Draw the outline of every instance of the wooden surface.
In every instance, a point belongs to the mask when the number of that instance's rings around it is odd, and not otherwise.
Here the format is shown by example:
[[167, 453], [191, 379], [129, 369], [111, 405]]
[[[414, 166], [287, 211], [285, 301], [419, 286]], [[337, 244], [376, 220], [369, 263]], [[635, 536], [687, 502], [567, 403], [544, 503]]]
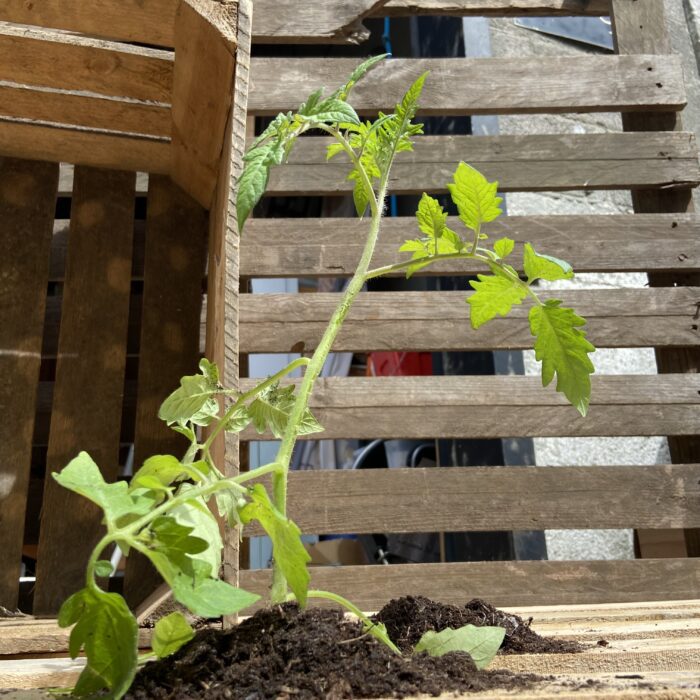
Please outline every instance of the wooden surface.
[[[144, 280], [139, 348], [138, 393], [134, 447], [134, 469], [138, 469], [145, 459], [155, 454], [171, 454], [182, 456], [188, 443], [157, 417], [160, 404], [179, 384], [180, 376], [194, 374], [198, 371], [202, 290], [206, 263], [208, 219], [206, 211], [166, 177], [153, 175], [149, 180]], [[128, 558], [124, 582], [125, 597], [133, 607], [154, 589], [160, 579], [147, 560], [134, 553]]]
[[[520, 243], [531, 242], [535, 247], [568, 261], [577, 272], [697, 271], [700, 267], [700, 218], [694, 214], [662, 215], [544, 216], [507, 216], [485, 226], [484, 230], [494, 239], [507, 236]], [[319, 218], [279, 219], [255, 218], [248, 222], [241, 246], [241, 266], [243, 274], [251, 277], [306, 276], [348, 276], [353, 272], [360, 257], [367, 224], [354, 218]], [[388, 217], [384, 221], [372, 265], [378, 267], [395, 263], [403, 255], [397, 252], [405, 240], [420, 235], [415, 217]], [[458, 260], [434, 265], [416, 274], [472, 274], [483, 269], [470, 261]], [[452, 229], [464, 231], [457, 217], [450, 217], [447, 223]]]
[[[660, 465], [654, 466], [558, 467], [471, 467], [300, 471], [289, 475], [289, 514], [305, 534], [386, 533], [415, 532], [418, 526], [430, 531], [467, 531], [571, 529], [598, 529], [700, 527], [700, 465]], [[245, 530], [251, 536], [262, 534], [260, 528]]]
[[[691, 435], [696, 434], [700, 413], [700, 375], [662, 375], [593, 376], [590, 412], [584, 420], [552, 387], [543, 390], [539, 377], [503, 376], [386, 377], [370, 378], [325, 378], [319, 380], [310, 405], [324, 429], [323, 438], [469, 438]], [[247, 440], [269, 439], [250, 428], [241, 435]], [[245, 390], [252, 388], [253, 380], [243, 380], [240, 386]]]
[[176, 57], [173, 81], [172, 113], [173, 125], [172, 154], [172, 177], [204, 207], [211, 207], [219, 172], [226, 127], [231, 105], [236, 49], [236, 35], [232, 28], [224, 35], [221, 30], [229, 21], [235, 22], [235, 4], [215, 4], [220, 10], [212, 17], [208, 11], [210, 0], [188, 0], [179, 3], [175, 19], [175, 49]]
[[[392, 111], [409, 85], [420, 75], [429, 70], [421, 100], [421, 114], [470, 114], [608, 111], [625, 111], [643, 109], [680, 109], [686, 102], [680, 59], [675, 56], [587, 56], [570, 57], [532, 57], [476, 59], [464, 58], [396, 59], [380, 64], [353, 89], [352, 104], [360, 112]], [[253, 60], [249, 110], [255, 114], [275, 114], [280, 111], [296, 110], [308, 94], [321, 87], [332, 88], [355, 69], [357, 59], [302, 58], [294, 61], [278, 58], [257, 58]]]
[[[47, 461], [47, 473], [62, 469], [81, 449], [89, 452], [109, 480], [118, 475], [118, 452], [121, 423], [127, 324], [129, 304], [134, 203], [134, 173], [76, 168], [68, 263], [64, 290], [60, 338]], [[81, 586], [88, 555], [100, 536], [101, 513], [89, 501], [62, 488], [51, 477], [45, 480], [34, 609], [36, 613], [54, 614], [63, 600]]]
[[49, 260], [59, 167], [55, 164], [0, 158], [0, 244], [5, 260], [0, 275], [0, 408], [3, 418], [0, 429], [0, 442], [3, 446], [0, 461], [0, 605], [13, 610], [18, 603], [18, 589], [27, 497], [31, 464], [36, 392], [39, 376], [43, 325], [49, 267]]
[[[690, 133], [632, 134], [604, 133], [576, 135], [432, 136], [417, 137], [414, 152], [400, 153], [393, 168], [390, 189], [393, 194], [420, 194], [424, 191], [444, 193], [459, 162], [466, 159], [489, 179], [499, 181], [499, 191], [549, 191], [573, 189], [620, 189], [693, 187], [700, 181], [696, 139]], [[330, 140], [320, 137], [300, 139], [287, 164], [271, 170], [267, 195], [346, 195], [353, 187], [346, 177], [351, 167], [339, 156], [327, 163], [325, 149]]]
[[[532, 304], [515, 305], [506, 319], [499, 317], [475, 331], [469, 322], [468, 286], [465, 281], [463, 292], [386, 292], [361, 294], [355, 302], [334, 345], [334, 350], [360, 352], [390, 350], [439, 351], [453, 350], [532, 349], [533, 339], [526, 318]], [[689, 288], [593, 290], [544, 292], [542, 298], [559, 298], [587, 320], [586, 333], [595, 347], [700, 346], [700, 332], [696, 313], [700, 305], [700, 289]], [[290, 352], [302, 346], [306, 352], [315, 349], [340, 298], [339, 294], [262, 294], [241, 296], [241, 352]]]

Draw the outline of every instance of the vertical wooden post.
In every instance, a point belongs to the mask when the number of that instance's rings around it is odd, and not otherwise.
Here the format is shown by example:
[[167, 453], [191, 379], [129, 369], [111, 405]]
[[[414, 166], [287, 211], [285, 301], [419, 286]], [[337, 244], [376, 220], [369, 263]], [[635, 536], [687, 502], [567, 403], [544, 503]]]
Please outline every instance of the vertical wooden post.
[[[666, 26], [663, 0], [612, 0], [612, 17], [616, 49], [619, 54], [668, 54], [671, 50]], [[663, 550], [659, 548], [658, 535], [650, 536], [643, 529], [636, 532], [636, 549], [640, 556], [671, 556], [700, 556], [700, 538], [698, 530], [664, 531]], [[631, 192], [635, 213], [685, 213], [694, 211], [690, 188], [675, 189], [638, 190]], [[622, 114], [624, 131], [682, 131], [682, 120], [680, 114], [675, 112], [656, 112]], [[656, 349], [658, 371], [664, 373], [697, 373], [700, 369], [700, 352], [697, 348]], [[669, 445], [673, 462], [687, 463], [700, 461], [700, 436], [682, 437], [669, 436]], [[654, 273], [649, 275], [650, 286], [700, 285], [700, 275]]]

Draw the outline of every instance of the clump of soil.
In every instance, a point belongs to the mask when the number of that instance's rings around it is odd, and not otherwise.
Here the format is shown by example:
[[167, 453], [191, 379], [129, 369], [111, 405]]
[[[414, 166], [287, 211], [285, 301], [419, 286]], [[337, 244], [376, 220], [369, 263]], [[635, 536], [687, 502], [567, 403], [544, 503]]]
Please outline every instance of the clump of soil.
[[178, 700], [188, 698], [264, 700], [268, 698], [325, 699], [394, 697], [399, 698], [417, 694], [439, 695], [443, 692], [467, 692], [498, 688], [519, 690], [528, 688], [542, 678], [528, 674], [515, 674], [505, 671], [477, 671], [470, 657], [463, 653], [451, 653], [435, 659], [424, 654], [400, 657], [372, 637], [364, 634], [360, 623], [346, 618], [340, 610], [314, 609], [302, 611], [293, 603], [260, 611], [231, 630], [200, 630], [194, 639], [172, 656], [146, 665], [139, 673], [127, 697], [131, 700]]
[[501, 647], [501, 653], [509, 654], [536, 653], [574, 653], [582, 651], [583, 647], [574, 641], [542, 637], [529, 627], [533, 619], [525, 621], [517, 615], [506, 613], [479, 599], [474, 599], [463, 607], [435, 602], [427, 598], [419, 596], [408, 596], [390, 601], [376, 616], [377, 620], [384, 623], [391, 638], [400, 649], [405, 652], [411, 650], [426, 631], [433, 630], [439, 632], [449, 627], [457, 628], [470, 624], [477, 626], [500, 626], [506, 628], [506, 634]]

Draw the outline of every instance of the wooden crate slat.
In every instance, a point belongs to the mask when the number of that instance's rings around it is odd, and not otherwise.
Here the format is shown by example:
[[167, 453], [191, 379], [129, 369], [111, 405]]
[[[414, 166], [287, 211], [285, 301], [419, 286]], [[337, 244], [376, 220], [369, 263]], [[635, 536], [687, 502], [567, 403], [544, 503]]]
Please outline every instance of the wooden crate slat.
[[68, 162], [95, 167], [162, 173], [169, 173], [171, 156], [170, 142], [165, 139], [99, 132], [0, 119], [0, 152], [6, 155], [34, 159], [47, 159], [57, 162]]
[[114, 43], [46, 30], [32, 29], [4, 24], [0, 26], [0, 80], [27, 85], [98, 93], [102, 95], [170, 103], [172, 92], [172, 53], [146, 48]]
[[[361, 294], [355, 302], [334, 345], [336, 351], [414, 350], [419, 351], [512, 349], [530, 349], [533, 343], [527, 319], [530, 303], [513, 307], [507, 319], [497, 318], [476, 331], [470, 326], [466, 291], [471, 290], [466, 281], [462, 292], [389, 292]], [[699, 324], [695, 316], [700, 305], [700, 288], [677, 289], [630, 289], [542, 292], [542, 298], [559, 298], [587, 319], [587, 337], [598, 347], [644, 347], [700, 344]], [[241, 352], [290, 352], [302, 344], [306, 352], [315, 349], [340, 298], [340, 294], [260, 294], [241, 297]]]
[[390, 0], [376, 13], [391, 17], [397, 17], [421, 15], [488, 16], [498, 17], [503, 16], [574, 16], [579, 15], [604, 16], [610, 12], [610, 0]]
[[101, 98], [62, 91], [40, 90], [17, 85], [0, 85], [0, 116], [78, 126], [94, 129], [100, 129], [166, 137], [170, 137], [171, 129], [171, 117], [168, 106]]
[[[134, 468], [138, 469], [145, 459], [156, 454], [183, 455], [188, 443], [157, 417], [160, 404], [179, 384], [180, 376], [196, 373], [199, 356], [202, 286], [206, 264], [208, 219], [207, 212], [169, 179], [163, 176], [151, 176], [149, 183], [143, 300], [141, 317], [137, 404], [134, 449]], [[155, 572], [147, 561], [137, 555], [128, 558], [124, 581], [124, 592], [130, 604], [137, 605], [158, 584]]]
[[[289, 484], [289, 514], [305, 534], [439, 532], [547, 529], [598, 529], [692, 527], [700, 526], [700, 465], [665, 465], [659, 466], [551, 467], [471, 467], [300, 471], [291, 473]], [[264, 534], [258, 526], [245, 531], [250, 536]]]
[[113, 480], [118, 476], [118, 452], [121, 423], [127, 324], [129, 305], [134, 204], [134, 173], [76, 168], [67, 272], [63, 298], [63, 309], [47, 461], [47, 477], [45, 482], [34, 607], [35, 613], [54, 614], [64, 599], [82, 585], [87, 557], [100, 536], [101, 512], [87, 500], [59, 486], [48, 474], [61, 469], [82, 450], [88, 452], [100, 467], [106, 479]]
[[[638, 134], [605, 133], [580, 135], [480, 136], [428, 136], [416, 138], [414, 152], [400, 153], [392, 170], [391, 192], [395, 194], [420, 194], [424, 191], [445, 192], [459, 161], [466, 160], [491, 180], [499, 180], [499, 191], [552, 191], [572, 189], [635, 189], [645, 187], [681, 188], [692, 187], [700, 182], [695, 136], [688, 133], [660, 133]], [[287, 164], [271, 170], [267, 195], [346, 195], [352, 191], [352, 183], [346, 179], [350, 168], [340, 155], [328, 163], [324, 150], [330, 139], [314, 137], [299, 140]]]
[[5, 257], [0, 280], [0, 410], [3, 416], [0, 438], [3, 446], [0, 485], [0, 605], [12, 610], [17, 606], [20, 568], [31, 461], [31, 450], [40, 362], [52, 229], [59, 167], [55, 164], [0, 158], [0, 246]]
[[[483, 227], [495, 239], [506, 235], [519, 243], [531, 242], [534, 246], [570, 262], [577, 272], [697, 271], [700, 267], [700, 217], [692, 214], [660, 215], [537, 216], [529, 217], [507, 216]], [[241, 265], [243, 274], [250, 277], [311, 276], [349, 276], [360, 259], [367, 223], [353, 218], [310, 218], [286, 219], [261, 217], [249, 220], [241, 245]], [[384, 221], [372, 265], [378, 267], [396, 263], [400, 257], [398, 250], [405, 240], [420, 235], [415, 217], [387, 217]], [[435, 264], [416, 274], [473, 274], [483, 268], [467, 259]], [[449, 217], [447, 223], [454, 231], [463, 230], [458, 217]]]
[[[551, 561], [483, 562], [373, 566], [319, 567], [311, 568], [311, 586], [348, 597], [363, 610], [376, 611], [392, 598], [409, 594], [424, 595], [443, 602], [461, 605], [475, 597], [487, 599], [496, 606], [512, 606], [686, 599], [697, 594], [700, 583], [700, 559], [650, 559], [619, 561]], [[270, 570], [241, 571], [241, 587], [265, 596], [270, 588]]]
[[[421, 115], [587, 112], [625, 111], [644, 109], [682, 109], [686, 101], [681, 65], [677, 55], [624, 56], [529, 57], [505, 58], [393, 59], [375, 67], [370, 74], [353, 89], [352, 104], [360, 112], [392, 111], [410, 84], [424, 72], [429, 71], [421, 99]], [[258, 58], [253, 60], [249, 110], [255, 114], [275, 114], [280, 111], [296, 110], [303, 99], [315, 89], [342, 84], [343, 76], [350, 75], [357, 64], [357, 59], [300, 58], [293, 61], [277, 58]]]

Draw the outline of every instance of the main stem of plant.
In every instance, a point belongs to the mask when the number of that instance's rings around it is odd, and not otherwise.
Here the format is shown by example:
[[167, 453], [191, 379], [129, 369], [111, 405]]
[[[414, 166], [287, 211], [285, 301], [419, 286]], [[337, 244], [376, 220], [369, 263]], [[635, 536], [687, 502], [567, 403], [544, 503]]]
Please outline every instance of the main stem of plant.
[[[376, 200], [376, 206], [372, 206], [372, 215], [370, 228], [360, 261], [336, 309], [322, 338], [307, 367], [279, 449], [276, 461], [281, 470], [273, 475], [273, 496], [276, 507], [281, 513], [286, 515], [287, 483], [290, 460], [297, 437], [297, 430], [308, 404], [314, 385], [322, 370], [333, 344], [356, 297], [366, 283], [366, 277], [376, 245], [380, 228], [387, 188], [388, 171], [381, 180]], [[273, 603], [279, 603], [285, 600], [287, 593], [286, 581], [280, 569], [273, 563], [273, 576], [271, 599]]]

